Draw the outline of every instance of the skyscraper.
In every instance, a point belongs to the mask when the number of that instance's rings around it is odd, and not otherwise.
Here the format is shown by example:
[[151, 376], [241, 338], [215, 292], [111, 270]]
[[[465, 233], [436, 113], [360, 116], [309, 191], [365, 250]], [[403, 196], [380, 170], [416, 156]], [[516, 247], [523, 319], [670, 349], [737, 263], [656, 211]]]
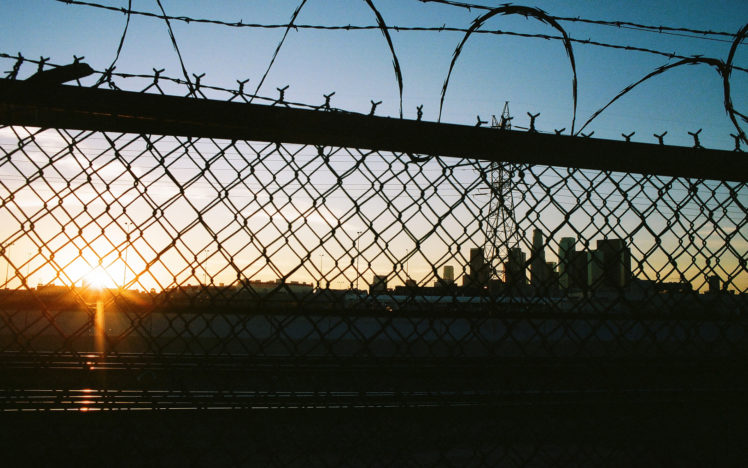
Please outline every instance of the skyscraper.
[[372, 282], [370, 286], [370, 293], [381, 292], [387, 292], [387, 275], [374, 275]]
[[558, 256], [559, 261], [558, 266], [560, 288], [567, 289], [571, 287], [569, 273], [571, 266], [576, 240], [572, 237], [563, 237], [560, 242]]
[[543, 287], [547, 282], [547, 271], [544, 248], [542, 231], [539, 229], [534, 229], [533, 234], [530, 271], [531, 275], [531, 285], [536, 288]]
[[472, 287], [481, 288], [488, 285], [489, 273], [489, 268], [484, 259], [484, 253], [483, 248], [470, 248], [470, 261], [469, 266], [470, 266], [468, 286]]
[[583, 251], [570, 251], [570, 260], [566, 273], [569, 289], [576, 289], [584, 291], [588, 290], [589, 280], [588, 270], [590, 259], [590, 253], [582, 250]]
[[519, 292], [526, 284], [525, 266], [527, 261], [525, 253], [518, 247], [509, 248], [507, 261], [504, 265], [505, 277], [505, 282], [509, 290], [515, 292]]
[[597, 241], [597, 251], [602, 253], [602, 276], [601, 285], [614, 288], [621, 288], [625, 287], [629, 284], [631, 275], [631, 259], [630, 250], [622, 239], [603, 239]]
[[604, 285], [604, 255], [602, 250], [594, 250], [589, 252], [587, 265], [588, 277], [587, 283], [591, 289], [597, 289]]
[[559, 288], [559, 277], [557, 269], [557, 264], [554, 262], [546, 262], [545, 281], [543, 287], [545, 294], [557, 292]]
[[447, 265], [443, 267], [443, 280], [445, 284], [449, 285], [454, 284], [454, 267], [450, 265]]

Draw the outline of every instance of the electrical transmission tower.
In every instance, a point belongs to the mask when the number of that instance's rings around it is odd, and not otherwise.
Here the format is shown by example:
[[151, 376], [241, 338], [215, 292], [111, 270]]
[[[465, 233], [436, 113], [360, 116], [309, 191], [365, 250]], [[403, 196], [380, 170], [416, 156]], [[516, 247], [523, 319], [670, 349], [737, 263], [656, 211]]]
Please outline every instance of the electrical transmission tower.
[[[503, 271], [503, 265], [508, 256], [508, 248], [519, 245], [519, 235], [514, 210], [514, 202], [512, 192], [512, 174], [515, 168], [514, 164], [499, 162], [491, 162], [489, 168], [490, 185], [489, 190], [489, 212], [487, 218], [487, 223], [483, 224], [486, 243], [485, 250], [488, 264], [490, 265], [492, 276], [499, 277], [499, 271]], [[509, 111], [509, 105], [508, 100], [504, 105], [500, 120], [492, 116], [491, 128], [503, 131], [511, 130], [511, 117]]]

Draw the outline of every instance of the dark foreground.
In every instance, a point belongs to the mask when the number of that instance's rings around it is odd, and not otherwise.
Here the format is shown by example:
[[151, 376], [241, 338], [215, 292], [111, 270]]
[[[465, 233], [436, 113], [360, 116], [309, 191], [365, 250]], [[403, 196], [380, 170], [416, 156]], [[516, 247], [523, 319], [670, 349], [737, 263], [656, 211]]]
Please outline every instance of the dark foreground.
[[676, 397], [657, 401], [636, 396], [611, 394], [607, 397], [553, 402], [527, 399], [510, 403], [464, 407], [308, 408], [257, 410], [124, 411], [120, 412], [4, 414], [0, 432], [5, 460], [16, 460], [12, 465], [87, 466], [373, 466], [739, 466], [746, 458], [746, 410], [741, 397], [717, 395], [701, 398]]
[[743, 309], [717, 312], [663, 310], [657, 313], [617, 310], [564, 312], [499, 310], [494, 314], [470, 314], [461, 309], [409, 315], [401, 311], [349, 314], [231, 313], [221, 310], [161, 311], [143, 315], [104, 308], [96, 311], [7, 308], [0, 315], [0, 444], [6, 465], [145, 466], [561, 466], [739, 466], [748, 458], [745, 441], [748, 435], [748, 339], [748, 326]]
[[743, 359], [719, 358], [632, 356], [625, 358], [551, 358], [411, 359], [225, 356], [81, 355], [58, 353], [2, 353], [0, 443], [9, 465], [166, 466], [372, 466], [737, 466], [748, 457], [744, 442], [748, 431], [748, 382]]

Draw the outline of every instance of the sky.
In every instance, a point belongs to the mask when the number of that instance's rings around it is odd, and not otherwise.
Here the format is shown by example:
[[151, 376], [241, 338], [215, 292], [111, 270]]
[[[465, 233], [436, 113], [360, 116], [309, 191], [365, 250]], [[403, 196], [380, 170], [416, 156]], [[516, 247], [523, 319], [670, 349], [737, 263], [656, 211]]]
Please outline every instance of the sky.
[[[484, 121], [501, 110], [506, 100], [518, 126], [528, 126], [527, 112], [540, 113], [538, 128], [548, 131], [571, 126], [572, 108], [570, 63], [560, 41], [502, 36], [474, 35], [466, 44], [452, 74], [441, 120], [472, 125], [479, 114]], [[276, 88], [288, 85], [287, 99], [314, 104], [324, 101], [322, 95], [335, 91], [333, 106], [368, 113], [371, 100], [382, 101], [377, 114], [397, 116], [399, 102], [391, 54], [380, 31], [317, 31], [291, 30], [259, 94], [276, 97]], [[687, 132], [702, 128], [701, 141], [707, 147], [732, 149], [735, 130], [723, 110], [721, 77], [706, 65], [677, 69], [647, 82], [610, 108], [586, 129], [599, 137], [621, 139], [620, 133], [636, 132], [633, 141], [655, 142], [652, 134], [668, 131], [667, 143], [689, 145], [693, 142]], [[50, 0], [4, 0], [0, 17], [0, 51], [34, 58], [44, 56], [65, 64], [80, 55], [95, 69], [103, 70], [112, 62], [125, 25], [125, 14]], [[255, 89], [267, 67], [284, 29], [261, 30], [174, 21], [173, 28], [188, 74], [206, 74], [202, 82], [234, 88], [237, 80], [249, 79], [248, 88]], [[542, 9], [552, 15], [737, 32], [748, 17], [748, 4], [740, 1], [691, 1], [677, 2], [558, 2], [540, 1], [521, 4]], [[440, 93], [454, 50], [464, 34], [457, 32], [392, 32], [393, 45], [401, 66], [404, 83], [404, 117], [415, 118], [417, 105], [424, 105], [424, 119], [438, 119]], [[578, 122], [583, 122], [629, 84], [668, 62], [667, 58], [639, 52], [620, 51], [576, 43], [574, 48], [579, 84]], [[117, 65], [118, 72], [151, 73], [153, 68], [166, 68], [165, 75], [181, 77], [181, 69], [164, 23], [159, 19], [133, 16]], [[731, 43], [569, 22], [561, 23], [571, 37], [672, 52], [685, 56], [696, 55], [726, 59]], [[287, 23], [299, 1], [248, 2], [228, 1], [162, 1], [168, 15], [270, 24]], [[482, 12], [414, 0], [374, 1], [387, 25], [467, 27]], [[364, 1], [309, 0], [300, 11], [296, 23], [322, 25], [375, 25], [374, 14]], [[512, 16], [490, 18], [484, 28], [527, 33], [557, 34], [556, 30], [531, 18]], [[748, 74], [736, 71], [732, 80], [735, 108], [748, 109]], [[134, 10], [160, 12], [156, 0], [132, 0]], [[748, 66], [748, 50], [739, 47], [735, 64]], [[102, 4], [123, 7], [128, 1], [102, 0]], [[6, 70], [13, 62], [4, 60]], [[497, 2], [476, 2], [491, 6]]]
[[[541, 132], [572, 128], [572, 72], [561, 41], [478, 34], [468, 40], [452, 72], [441, 115], [442, 122], [473, 125], [478, 117], [487, 121], [508, 103], [515, 127], [529, 126], [528, 112], [541, 114], [535, 124]], [[332, 31], [300, 29], [291, 30], [258, 94], [275, 98], [284, 86], [286, 100], [317, 105], [325, 101], [323, 95], [335, 92], [330, 104], [340, 109], [368, 113], [372, 101], [381, 101], [376, 115], [399, 116], [398, 88], [387, 43], [380, 31]], [[665, 143], [691, 146], [690, 133], [702, 128], [700, 139], [704, 147], [732, 150], [735, 129], [724, 111], [721, 77], [707, 66], [688, 66], [662, 74], [637, 88], [608, 109], [584, 130], [599, 138], [622, 139], [621, 133], [636, 132], [631, 141], [657, 142], [652, 133], [668, 132]], [[113, 61], [127, 21], [124, 14], [82, 5], [71, 5], [53, 0], [5, 0], [0, 7], [0, 52], [32, 58], [47, 57], [56, 64], [70, 63], [76, 55], [97, 70], [106, 69]], [[236, 89], [238, 80], [250, 79], [245, 89], [255, 91], [285, 29], [232, 28], [218, 25], [172, 21], [173, 32], [189, 77], [205, 73], [201, 83]], [[737, 32], [748, 18], [748, 4], [740, 1], [710, 2], [691, 1], [675, 2], [561, 2], [539, 1], [521, 5], [540, 8], [550, 15]], [[453, 54], [464, 32], [391, 32], [393, 47], [403, 71], [403, 117], [415, 119], [417, 106], [423, 105], [424, 120], [439, 119], [440, 96]], [[653, 54], [573, 44], [578, 80], [577, 128], [623, 88], [673, 60]], [[732, 42], [718, 37], [687, 37], [573, 22], [560, 22], [570, 37], [658, 50], [685, 56], [698, 55], [725, 60]], [[151, 74], [154, 69], [165, 69], [163, 75], [182, 78], [182, 68], [163, 20], [133, 15], [115, 69], [120, 73]], [[167, 15], [264, 24], [286, 24], [299, 1], [161, 1]], [[483, 12], [414, 0], [373, 0], [388, 26], [467, 27]], [[377, 18], [365, 1], [307, 0], [295, 23], [315, 25], [373, 25]], [[170, 261], [181, 276], [176, 281], [199, 278], [201, 273], [190, 272], [191, 261], [210, 258], [215, 269], [229, 268], [219, 280], [233, 281], [227, 259], [203, 243], [209, 234], [195, 231], [180, 248], [195, 258], [183, 258], [178, 251]], [[514, 16], [490, 18], [483, 27], [532, 34], [557, 34], [556, 30], [531, 18]], [[156, 249], [143, 238], [129, 253], [132, 266], [123, 276], [132, 276], [143, 269]], [[392, 260], [376, 255], [385, 248], [364, 233], [363, 243], [371, 247], [373, 260], [391, 264], [414, 248], [406, 241], [391, 244]], [[734, 71], [731, 83], [734, 107], [748, 110], [748, 72]], [[176, 213], [189, 208], [181, 202], [170, 207], [173, 227], [151, 227], [164, 239], [185, 226]], [[324, 269], [333, 268], [331, 258], [350, 246], [329, 246], [321, 256], [315, 250], [310, 261]], [[152, 265], [151, 277], [138, 279], [143, 288], [170, 282], [168, 272], [157, 273], [159, 265]], [[216, 196], [205, 185], [192, 187], [195, 206], [205, 207]], [[156, 0], [132, 0], [132, 9], [160, 13]], [[114, 78], [121, 89], [141, 90], [149, 81]], [[345, 242], [353, 242], [364, 227], [359, 220], [349, 220]], [[408, 268], [426, 276], [430, 258], [413, 258]], [[740, 46], [734, 64], [748, 68], [748, 51]], [[476, 187], [447, 187], [446, 200]], [[475, 233], [468, 231], [455, 235], [454, 242], [467, 243]], [[72, 175], [86, 164], [75, 160], [65, 160]], [[20, 79], [29, 76], [36, 68], [26, 63], [19, 72]], [[11, 70], [14, 59], [0, 59], [0, 71]], [[127, 0], [101, 0], [102, 5], [127, 6]], [[315, 274], [315, 266], [295, 279], [309, 281]], [[303, 235], [284, 248], [304, 248]], [[569, 188], [564, 204], [573, 207], [575, 194]], [[31, 244], [16, 247], [15, 255], [34, 250]], [[138, 168], [142, 177], [156, 177], [145, 165]], [[442, 167], [428, 166], [423, 174], [440, 174]], [[324, 216], [308, 220], [326, 230]], [[67, 135], [51, 137], [50, 144], [63, 144]], [[168, 200], [172, 186], [153, 199]], [[525, 211], [532, 209], [532, 199], [522, 199]], [[290, 162], [291, 155], [280, 155], [277, 164]], [[474, 173], [472, 168], [463, 168], [466, 182]], [[293, 254], [279, 249], [278, 257], [295, 258]], [[185, 177], [200, 168], [182, 167]], [[226, 234], [225, 245], [241, 240]], [[429, 222], [413, 223], [415, 233]], [[667, 222], [654, 213], [652, 224]], [[573, 234], [568, 225], [557, 237]], [[277, 272], [267, 271], [260, 279], [269, 279]], [[100, 141], [86, 142], [93, 152]], [[121, 197], [135, 197], [122, 187]], [[43, 280], [47, 274], [38, 269], [37, 279]], [[111, 264], [122, 265], [121, 259], [108, 259]], [[385, 209], [373, 202], [370, 211]], [[462, 210], [477, 209], [484, 200]], [[78, 270], [90, 268], [90, 258]], [[292, 216], [302, 219], [298, 206]], [[258, 175], [255, 184], [268, 183]], [[610, 209], [610, 215], [622, 214], [618, 209]], [[233, 170], [227, 160], [222, 170]], [[121, 228], [111, 238], [125, 235]], [[266, 230], [269, 244], [274, 231]], [[678, 254], [691, 259], [692, 251]], [[352, 278], [350, 272], [335, 281]], [[365, 179], [348, 182], [366, 185]], [[42, 267], [27, 263], [27, 270]], [[146, 215], [135, 223], [148, 223]], [[459, 260], [444, 253], [445, 260]], [[459, 226], [458, 212], [452, 222]], [[498, 2], [475, 2], [492, 6]], [[245, 252], [249, 259], [258, 252]], [[369, 277], [376, 266], [366, 270]]]

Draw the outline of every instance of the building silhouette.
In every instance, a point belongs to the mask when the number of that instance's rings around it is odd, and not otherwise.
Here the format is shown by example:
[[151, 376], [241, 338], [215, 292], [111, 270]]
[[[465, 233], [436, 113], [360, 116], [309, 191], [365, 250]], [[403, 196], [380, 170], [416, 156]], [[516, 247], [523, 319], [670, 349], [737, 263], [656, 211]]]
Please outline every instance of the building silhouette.
[[378, 293], [387, 292], [387, 275], [374, 275], [370, 287], [370, 293]]
[[587, 288], [595, 290], [601, 288], [604, 284], [604, 269], [605, 265], [603, 251], [598, 250], [594, 250], [587, 253]]
[[442, 278], [445, 284], [450, 285], [454, 284], [455, 280], [454, 279], [454, 267], [450, 265], [447, 265], [443, 267], [443, 276]]
[[438, 277], [434, 284], [434, 287], [441, 288], [450, 288], [455, 286], [454, 271], [454, 267], [450, 265], [447, 265], [443, 267], [442, 277]]
[[590, 254], [586, 251], [571, 251], [569, 254], [569, 258], [568, 267], [565, 273], [567, 281], [566, 289], [571, 289], [585, 291], [588, 289], [589, 282], [588, 273], [588, 267], [590, 259]]
[[469, 273], [464, 283], [465, 287], [476, 288], [482, 288], [488, 285], [490, 274], [489, 266], [485, 261], [483, 248], [470, 248]]
[[630, 250], [622, 239], [603, 239], [597, 241], [597, 251], [601, 257], [601, 271], [600, 286], [611, 288], [624, 288], [630, 283], [631, 277], [631, 257]]
[[504, 264], [505, 284], [510, 292], [517, 292], [523, 290], [527, 283], [526, 273], [525, 272], [527, 260], [526, 255], [519, 247], [509, 248], [507, 260]]
[[544, 282], [541, 289], [546, 294], [558, 292], [559, 286], [559, 274], [557, 270], [557, 266], [556, 262], [546, 262], [546, 270], [544, 274]]
[[547, 270], [545, 256], [542, 231], [539, 229], [533, 229], [532, 246], [530, 264], [530, 283], [534, 288], [538, 288], [544, 285], [547, 281], [546, 274]]
[[[509, 248], [503, 266], [504, 274], [503, 281], [489, 278], [491, 265], [487, 263], [483, 248], [470, 248], [466, 274], [462, 278], [462, 287], [458, 287], [455, 282], [454, 266], [443, 265], [442, 275], [437, 277], [431, 288], [418, 286], [416, 281], [408, 278], [403, 286], [395, 287], [396, 292], [409, 293], [450, 294], [458, 290], [462, 294], [495, 294], [553, 296], [564, 290], [564, 294], [593, 294], [599, 290], [622, 290], [632, 285], [631, 254], [623, 239], [611, 238], [597, 239], [596, 250], [576, 250], [577, 240], [572, 237], [563, 237], [558, 245], [558, 262], [546, 261], [544, 236], [540, 229], [533, 229], [530, 259], [520, 247]], [[387, 275], [374, 275], [370, 288], [371, 293], [387, 292]], [[719, 279], [709, 277], [710, 291], [719, 291]]]
[[576, 252], [575, 249], [576, 240], [572, 237], [563, 237], [559, 243], [558, 264], [559, 284], [561, 288], [566, 289], [570, 288], [571, 286], [570, 272], [572, 267], [572, 262]]

